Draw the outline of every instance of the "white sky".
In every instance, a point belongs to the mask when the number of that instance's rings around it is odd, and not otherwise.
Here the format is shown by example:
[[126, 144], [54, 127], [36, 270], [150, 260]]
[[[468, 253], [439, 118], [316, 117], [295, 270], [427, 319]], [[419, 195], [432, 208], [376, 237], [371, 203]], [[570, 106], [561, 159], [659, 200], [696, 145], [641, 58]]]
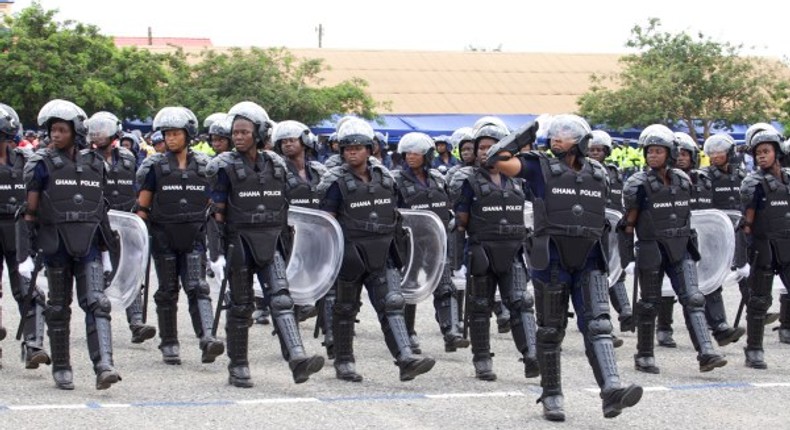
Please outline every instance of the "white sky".
[[[97, 25], [107, 35], [146, 36], [149, 25], [155, 37], [209, 37], [216, 46], [283, 46], [289, 48], [310, 48], [318, 46], [317, 26], [320, 22], [325, 29], [323, 43], [324, 48], [347, 49], [387, 49], [460, 51], [470, 45], [480, 48], [491, 49], [501, 45], [504, 52], [574, 52], [611, 53], [628, 52], [624, 45], [634, 25], [646, 26], [648, 17], [661, 18], [664, 31], [702, 33], [718, 41], [744, 45], [743, 53], [790, 58], [786, 23], [787, 14], [779, 12], [781, 1], [753, 0], [736, 4], [715, 1], [682, 0], [624, 1], [554, 0], [538, 2], [511, 0], [444, 1], [430, 0], [361, 1], [349, 0], [221, 0], [217, 1], [151, 0], [39, 0], [45, 9], [60, 9], [58, 20], [72, 19]], [[30, 5], [32, 0], [16, 0], [14, 12]]]

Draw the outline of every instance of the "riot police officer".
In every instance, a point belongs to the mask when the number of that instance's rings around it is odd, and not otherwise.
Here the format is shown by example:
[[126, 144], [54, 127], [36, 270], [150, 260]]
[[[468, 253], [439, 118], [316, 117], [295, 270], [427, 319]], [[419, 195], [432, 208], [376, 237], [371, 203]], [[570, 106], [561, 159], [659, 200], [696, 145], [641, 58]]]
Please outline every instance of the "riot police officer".
[[634, 262], [633, 243], [635, 230], [640, 239], [636, 261], [636, 272], [641, 286], [637, 326], [638, 330], [637, 353], [634, 357], [636, 370], [649, 373], [660, 373], [659, 368], [655, 365], [653, 338], [663, 278], [666, 272], [683, 307], [686, 324], [697, 352], [700, 371], [705, 372], [727, 365], [726, 359], [715, 350], [708, 332], [704, 312], [705, 298], [698, 288], [695, 263], [700, 257], [690, 224], [690, 204], [692, 184], [687, 175], [674, 167], [679, 151], [674, 134], [666, 126], [655, 124], [644, 129], [640, 135], [639, 142], [650, 170], [644, 172], [638, 172], [627, 179], [623, 192], [626, 214], [618, 225], [618, 243], [620, 247], [621, 262], [624, 266]]
[[[209, 240], [214, 274], [225, 274], [226, 259], [230, 259], [230, 301], [226, 321], [229, 363], [229, 383], [238, 387], [247, 388], [252, 386], [248, 360], [249, 321], [254, 307], [252, 277], [257, 274], [270, 291], [272, 315], [284, 358], [288, 361], [295, 383], [304, 383], [324, 366], [324, 357], [307, 355], [303, 346], [294, 312], [294, 303], [290, 295], [286, 272], [285, 253], [289, 251], [285, 246], [282, 236], [287, 226], [288, 201], [286, 197], [287, 166], [275, 152], [261, 150], [269, 128], [268, 116], [262, 106], [246, 101], [234, 105], [227, 114], [233, 118], [232, 133], [235, 151], [226, 152], [213, 159], [209, 165], [208, 175], [212, 182], [212, 198], [216, 206], [209, 228]], [[233, 245], [233, 254], [226, 257], [229, 246]]]
[[114, 248], [118, 245], [108, 223], [103, 190], [106, 183], [105, 161], [96, 153], [79, 147], [85, 145], [86, 129], [84, 122], [87, 118], [83, 110], [71, 102], [55, 99], [44, 105], [38, 115], [39, 125], [46, 128], [53, 147], [40, 150], [31, 156], [25, 167], [24, 176], [27, 188], [25, 215], [19, 221], [17, 238], [19, 270], [21, 276], [29, 280], [37, 251], [43, 254], [49, 286], [48, 307], [46, 315], [52, 354], [53, 378], [57, 387], [66, 390], [74, 389], [69, 347], [72, 292], [72, 284], [76, 278], [78, 304], [84, 310], [89, 353], [96, 373], [96, 388], [103, 391], [122, 379], [114, 367], [110, 317], [111, 304], [104, 293], [104, 268], [99, 247]]
[[164, 364], [180, 365], [181, 361], [177, 327], [179, 280], [187, 295], [191, 320], [202, 354], [201, 359], [202, 363], [211, 363], [224, 352], [224, 344], [212, 335], [213, 312], [206, 275], [205, 249], [207, 212], [210, 204], [208, 181], [206, 177], [206, 168], [209, 161], [207, 155], [190, 150], [188, 144], [197, 134], [197, 123], [191, 111], [181, 107], [165, 107], [158, 112], [154, 119], [154, 130], [163, 133], [167, 151], [147, 158], [141, 166], [136, 175], [138, 194], [135, 212], [148, 223], [152, 239], [151, 248], [158, 279], [158, 289], [154, 295], [159, 326], [160, 348]]
[[[23, 171], [25, 160], [33, 152], [20, 148], [14, 148], [14, 139], [19, 133], [21, 126], [18, 115], [10, 106], [0, 103], [0, 185], [0, 245], [0, 250], [8, 268], [8, 276], [12, 294], [20, 310], [24, 336], [22, 354], [26, 369], [36, 369], [41, 364], [50, 364], [50, 359], [44, 348], [43, 342], [45, 325], [44, 318], [44, 298], [36, 288], [30, 289], [29, 281], [22, 283], [19, 276], [16, 245], [15, 216], [25, 200], [25, 184], [23, 180]], [[2, 312], [0, 308], [0, 340], [6, 337], [6, 330], [2, 321]], [[2, 264], [0, 260], [0, 278], [2, 275]], [[2, 288], [0, 284], [0, 298], [2, 298]]]
[[434, 138], [436, 157], [433, 159], [430, 167], [436, 169], [441, 173], [446, 173], [453, 167], [461, 163], [459, 161], [452, 153], [454, 147], [453, 142], [453, 136], [440, 135]]
[[[434, 149], [434, 142], [427, 134], [412, 132], [404, 135], [399, 142], [397, 152], [401, 154], [405, 164], [404, 169], [393, 172], [398, 192], [398, 207], [412, 209], [429, 210], [438, 216], [447, 228], [451, 221], [450, 203], [444, 177], [438, 170], [430, 168]], [[451, 279], [452, 263], [448, 258], [456, 253], [453, 248], [457, 245], [453, 239], [452, 233], [448, 231], [447, 257], [439, 285], [434, 292], [434, 300], [435, 316], [444, 337], [446, 352], [452, 352], [469, 346], [469, 341], [461, 336], [460, 319], [456, 288]], [[420, 349], [415, 328], [416, 304], [407, 304], [405, 308], [405, 318], [411, 341], [412, 350], [418, 353]]]
[[521, 147], [535, 140], [538, 123], [528, 124], [489, 149], [487, 163], [498, 167], [503, 174], [525, 178], [533, 195], [535, 231], [529, 242], [529, 256], [534, 286], [538, 325], [537, 346], [541, 377], [543, 413], [547, 420], [561, 421], [565, 419], [560, 370], [560, 351], [565, 332], [569, 299], [573, 302], [583, 330], [586, 354], [601, 392], [603, 416], [607, 418], [617, 417], [624, 408], [634, 406], [642, 398], [642, 387], [633, 384], [626, 386], [621, 382], [615, 360], [611, 334], [612, 326], [610, 322], [606, 255], [601, 242], [608, 226], [605, 216], [605, 207], [608, 194], [607, 176], [604, 168], [596, 161], [585, 158], [592, 131], [586, 121], [576, 115], [558, 115], [553, 118], [546, 132], [554, 158], [540, 152], [518, 153]]
[[[589, 144], [587, 156], [598, 162], [606, 168], [609, 181], [609, 192], [606, 202], [607, 208], [623, 213], [622, 191], [623, 187], [623, 176], [616, 164], [606, 162], [607, 158], [611, 155], [613, 148], [611, 136], [603, 130], [593, 130]], [[613, 307], [618, 312], [621, 331], [632, 331], [634, 326], [632, 309], [625, 284], [626, 273], [623, 272], [617, 282], [609, 288], [609, 296]], [[621, 346], [623, 341], [612, 334], [615, 347]]]
[[[136, 191], [134, 187], [136, 168], [136, 156], [130, 151], [123, 147], [113, 145], [113, 141], [120, 133], [120, 122], [114, 114], [107, 112], [98, 112], [85, 122], [88, 130], [88, 142], [105, 162], [105, 166], [107, 177], [105, 195], [110, 209], [125, 212], [131, 212], [136, 202]], [[141, 291], [126, 310], [127, 319], [132, 335], [132, 343], [141, 343], [156, 336], [156, 328], [143, 323], [143, 304]], [[117, 255], [112, 259], [114, 267], [118, 265]]]
[[747, 142], [747, 149], [754, 159], [758, 170], [748, 175], [742, 182], [740, 192], [744, 207], [742, 226], [744, 232], [750, 240], [749, 252], [752, 263], [749, 278], [749, 297], [746, 308], [747, 334], [747, 345], [745, 349], [745, 366], [757, 369], [767, 369], [763, 349], [764, 322], [767, 310], [771, 307], [774, 275], [778, 274], [785, 287], [790, 289], [790, 225], [790, 217], [787, 210], [790, 205], [790, 170], [781, 167], [781, 159], [788, 156], [781, 151], [782, 138], [775, 130], [767, 129], [755, 133]]
[[491, 146], [508, 134], [508, 129], [493, 123], [480, 126], [475, 132], [475, 145], [480, 167], [464, 167], [454, 174], [450, 185], [455, 201], [456, 227], [468, 234], [467, 265], [467, 322], [469, 326], [475, 372], [478, 379], [491, 381], [496, 380], [490, 350], [490, 316], [494, 308], [494, 297], [498, 285], [504, 306], [510, 311], [510, 326], [517, 349], [522, 355], [526, 378], [538, 377], [539, 373], [535, 346], [536, 326], [533, 306], [534, 300], [527, 290], [527, 279], [526, 268], [523, 262], [523, 245], [526, 233], [523, 211], [525, 199], [522, 180], [508, 178], [495, 168], [485, 166], [486, 152]]
[[231, 134], [232, 118], [221, 112], [215, 119], [208, 127], [209, 140], [215, 156], [232, 149]]
[[318, 188], [322, 196], [320, 208], [336, 217], [343, 230], [345, 241], [344, 259], [336, 284], [336, 300], [333, 317], [334, 348], [336, 377], [344, 381], [361, 382], [364, 377], [356, 371], [353, 344], [355, 318], [359, 311], [362, 285], [367, 288], [371, 303], [376, 311], [386, 343], [399, 368], [401, 381], [407, 381], [431, 370], [435, 363], [433, 358], [416, 354], [412, 350], [404, 318], [404, 299], [400, 289], [400, 269], [403, 265], [403, 250], [398, 245], [403, 243], [402, 230], [396, 205], [395, 182], [389, 171], [381, 165], [370, 162], [374, 144], [374, 131], [367, 122], [350, 118], [337, 132], [343, 164], [330, 170], [323, 176]]

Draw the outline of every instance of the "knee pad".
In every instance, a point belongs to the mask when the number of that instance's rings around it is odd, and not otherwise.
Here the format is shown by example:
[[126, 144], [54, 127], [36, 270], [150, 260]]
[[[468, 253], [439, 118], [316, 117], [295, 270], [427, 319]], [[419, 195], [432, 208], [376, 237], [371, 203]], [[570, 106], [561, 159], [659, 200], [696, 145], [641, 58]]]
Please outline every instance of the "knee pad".
[[691, 294], [688, 298], [688, 305], [692, 307], [703, 307], [705, 304], [705, 296], [698, 289], [697, 292]]
[[177, 259], [175, 255], [169, 254], [155, 258], [155, 266], [159, 284], [159, 289], [178, 289]]
[[345, 303], [335, 302], [333, 310], [334, 315], [341, 317], [346, 317], [352, 319], [358, 314], [359, 309], [359, 305], [355, 303]]
[[561, 328], [555, 327], [539, 327], [536, 334], [537, 342], [547, 344], [557, 344], [561, 343], [564, 338], [565, 330]]
[[650, 301], [641, 300], [636, 303], [636, 308], [635, 312], [638, 315], [642, 315], [646, 317], [655, 317], [658, 313], [658, 307], [657, 303]]
[[389, 292], [385, 297], [385, 302], [384, 300], [385, 308], [385, 312], [391, 312], [396, 311], [403, 310], [405, 306], [405, 300], [403, 294], [399, 292]]
[[231, 304], [228, 310], [228, 319], [237, 319], [246, 321], [250, 319], [254, 310], [254, 305], [250, 303], [246, 304]]
[[287, 294], [280, 294], [275, 296], [271, 300], [271, 306], [273, 311], [284, 311], [293, 309], [294, 303], [293, 299]]
[[162, 304], [175, 304], [178, 300], [178, 290], [165, 289], [161, 288], [154, 293], [154, 300], [157, 305]]
[[[93, 298], [89, 300], [89, 308], [92, 313], [97, 317], [104, 317], [109, 318], [111, 311], [111, 303], [104, 293], [94, 292], [88, 294], [94, 296]], [[90, 300], [94, 301], [90, 304]]]
[[770, 309], [772, 302], [772, 298], [770, 295], [766, 296], [758, 296], [753, 294], [749, 296], [748, 307], [751, 311], [752, 310], [764, 312]]
[[611, 333], [613, 328], [610, 320], [605, 318], [597, 318], [588, 322], [587, 327], [588, 332], [590, 336], [606, 335]]

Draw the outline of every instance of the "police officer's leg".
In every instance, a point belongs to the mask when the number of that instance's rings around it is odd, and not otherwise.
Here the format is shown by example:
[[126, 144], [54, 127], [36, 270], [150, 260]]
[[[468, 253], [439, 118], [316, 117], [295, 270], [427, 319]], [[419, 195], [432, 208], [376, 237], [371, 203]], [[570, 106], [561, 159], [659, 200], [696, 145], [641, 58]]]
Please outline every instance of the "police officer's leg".
[[657, 318], [656, 335], [657, 342], [659, 346], [670, 348], [676, 348], [677, 344], [673, 338], [673, 325], [674, 304], [676, 300], [674, 293], [670, 296], [666, 296], [662, 295], [659, 300]]
[[323, 367], [324, 361], [323, 357], [315, 355], [309, 357], [305, 352], [294, 311], [294, 302], [290, 295], [286, 273], [286, 265], [280, 251], [275, 251], [271, 262], [267, 263], [264, 267], [266, 282], [270, 287], [271, 293], [271, 308], [277, 334], [284, 349], [287, 353], [288, 361], [296, 384], [308, 381], [310, 375], [317, 372]]
[[416, 304], [405, 304], [404, 311], [404, 317], [407, 327], [407, 331], [409, 335], [412, 352], [419, 354], [421, 353], [421, 348], [419, 343], [419, 339], [416, 332], [415, 328], [416, 312]]
[[[45, 316], [46, 297], [36, 288], [32, 292], [26, 315], [21, 315], [20, 322], [23, 326], [23, 333], [22, 354], [26, 369], [37, 369], [40, 364], [50, 364], [51, 360], [44, 348], [44, 336], [46, 327]], [[12, 293], [19, 308], [20, 314], [23, 312], [24, 302], [27, 298], [29, 284], [21, 282], [18, 270], [18, 263], [14, 260], [10, 262], [6, 260], [9, 268], [13, 268], [9, 272]]]
[[543, 413], [545, 418], [552, 421], [564, 421], [565, 417], [564, 411], [561, 378], [561, 346], [567, 324], [568, 310], [568, 303], [570, 295], [570, 276], [559, 268], [558, 262], [554, 261], [548, 269], [532, 272], [532, 277], [535, 294], [535, 305], [537, 324], [537, 356], [540, 370], [542, 393], [539, 400], [543, 406]]
[[177, 327], [177, 317], [179, 289], [178, 280], [178, 258], [176, 253], [165, 253], [153, 255], [158, 281], [158, 288], [154, 296], [159, 328], [159, 334], [161, 341], [159, 348], [162, 352], [163, 360], [166, 364], [177, 365], [181, 364]]
[[331, 320], [334, 337], [334, 349], [335, 357], [334, 364], [337, 379], [354, 382], [361, 382], [363, 379], [362, 375], [356, 372], [353, 348], [354, 327], [360, 304], [359, 300], [362, 286], [361, 278], [357, 279], [339, 277], [336, 283], [336, 301], [333, 307], [334, 312]]
[[510, 271], [499, 276], [500, 281], [499, 285], [503, 301], [506, 307], [511, 310], [511, 317], [510, 322], [512, 329], [513, 339], [517, 348], [522, 355], [521, 359], [525, 366], [525, 377], [530, 378], [536, 377], [540, 374], [537, 361], [536, 346], [536, 334], [537, 330], [534, 312], [534, 299], [527, 289], [527, 284], [526, 268], [521, 260], [520, 255], [517, 255], [511, 265]]
[[189, 310], [196, 336], [200, 339], [201, 359], [202, 363], [213, 363], [216, 358], [224, 353], [225, 348], [223, 342], [211, 335], [214, 316], [210, 293], [210, 288], [206, 280], [205, 253], [199, 249], [183, 255], [181, 280], [188, 298]]
[[131, 343], [141, 343], [148, 339], [153, 338], [156, 334], [156, 328], [152, 326], [144, 324], [142, 319], [143, 311], [142, 290], [135, 298], [131, 305], [126, 310], [127, 319], [132, 335]]
[[635, 325], [630, 299], [629, 299], [625, 283], [626, 273], [622, 272], [621, 276], [614, 285], [609, 288], [609, 296], [613, 307], [617, 312], [619, 316], [618, 319], [620, 323], [620, 332], [632, 331]]
[[228, 285], [230, 290], [228, 308], [226, 315], [226, 328], [227, 354], [230, 361], [228, 365], [229, 376], [228, 380], [231, 385], [243, 388], [253, 387], [249, 366], [248, 356], [249, 322], [254, 309], [253, 275], [250, 270], [250, 266], [245, 260], [245, 253], [238, 242], [231, 260], [235, 262], [229, 272]]
[[713, 333], [713, 335], [719, 346], [725, 346], [731, 343], [737, 342], [745, 333], [745, 329], [741, 327], [735, 328], [731, 327], [728, 323], [722, 293], [722, 287], [719, 288], [705, 296], [705, 314], [707, 322]]
[[587, 269], [579, 275], [573, 290], [575, 294], [582, 294], [584, 318], [586, 325], [584, 332], [585, 352], [601, 391], [603, 413], [606, 418], [612, 418], [618, 416], [624, 408], [634, 406], [642, 397], [642, 388], [635, 385], [624, 387], [620, 379], [615, 357], [611, 334], [612, 328], [609, 309], [608, 286], [608, 279], [604, 273], [597, 269], [591, 270]]
[[391, 260], [389, 260], [385, 269], [370, 273], [365, 278], [363, 282], [367, 289], [371, 303], [376, 311], [386, 343], [400, 370], [400, 381], [407, 381], [431, 370], [436, 362], [430, 357], [422, 357], [412, 351], [409, 336], [404, 317], [405, 300], [400, 289], [401, 278], [400, 273]]
[[434, 299], [435, 317], [439, 325], [444, 338], [446, 352], [453, 352], [460, 348], [465, 348], [469, 346], [469, 340], [463, 338], [459, 325], [461, 320], [458, 302], [458, 292], [452, 280], [449, 260], [445, 265], [438, 287], [434, 292]]
[[69, 346], [72, 293], [72, 265], [71, 261], [56, 260], [48, 263], [46, 269], [49, 291], [46, 314], [47, 332], [49, 337], [52, 356], [52, 364], [53, 378], [57, 388], [67, 390], [74, 390], [73, 377], [70, 361], [70, 350]]
[[270, 324], [270, 293], [264, 282], [259, 280], [258, 284], [259, 284], [261, 291], [261, 295], [255, 297], [255, 310], [253, 313], [252, 317], [255, 323], [258, 324], [266, 325]]
[[488, 258], [481, 245], [470, 245], [468, 254], [467, 309], [467, 321], [470, 335], [476, 378], [488, 381], [494, 381], [497, 377], [493, 370], [492, 355], [490, 348], [490, 319], [493, 308], [496, 285], [493, 275], [490, 271]]
[[772, 289], [774, 278], [773, 264], [769, 248], [766, 253], [761, 253], [756, 264], [752, 265], [749, 277], [749, 300], [746, 307], [747, 337], [747, 344], [745, 348], [745, 366], [757, 369], [767, 369], [767, 365], [764, 359], [763, 346], [763, 339], [766, 313], [772, 303]]
[[[778, 328], [779, 341], [782, 343], [790, 343], [790, 295], [786, 294], [781, 294], [779, 298], [780, 302], [780, 308], [779, 317], [780, 325]], [[788, 275], [780, 275], [786, 285], [788, 282], [784, 281]]]
[[637, 276], [639, 276], [640, 296], [636, 311], [637, 317], [637, 352], [634, 357], [636, 370], [648, 373], [659, 373], [660, 369], [655, 365], [654, 350], [654, 338], [656, 318], [661, 296], [661, 290], [664, 274], [661, 257], [657, 243], [653, 241], [647, 242], [643, 241], [639, 246], [637, 258]]
[[496, 317], [497, 329], [499, 333], [506, 333], [510, 332], [511, 328], [510, 320], [511, 318], [511, 314], [510, 309], [508, 309], [501, 299], [495, 299], [493, 307], [493, 312]]
[[111, 330], [111, 319], [110, 315], [111, 305], [109, 300], [104, 293], [104, 275], [102, 265], [98, 258], [89, 258], [75, 264], [75, 275], [79, 305], [85, 313], [87, 340], [90, 357], [96, 374], [96, 390], [102, 390], [106, 389], [122, 379], [114, 367]]
[[678, 262], [671, 264], [667, 271], [670, 280], [683, 308], [685, 321], [695, 347], [698, 353], [698, 359], [700, 366], [700, 371], [705, 372], [724, 366], [727, 362], [724, 357], [716, 352], [711, 339], [704, 313], [705, 297], [699, 290], [697, 277], [696, 264], [688, 255]]

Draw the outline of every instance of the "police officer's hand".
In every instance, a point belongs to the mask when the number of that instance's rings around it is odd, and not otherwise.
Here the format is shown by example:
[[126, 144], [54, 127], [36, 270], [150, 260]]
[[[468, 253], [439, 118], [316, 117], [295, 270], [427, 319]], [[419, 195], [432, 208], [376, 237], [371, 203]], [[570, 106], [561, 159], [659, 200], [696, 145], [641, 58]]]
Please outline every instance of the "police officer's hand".
[[750, 266], [747, 262], [745, 265], [736, 269], [736, 274], [739, 281], [748, 277], [750, 273]]
[[20, 276], [26, 279], [31, 279], [33, 271], [35, 266], [32, 257], [28, 256], [23, 262], [19, 264], [18, 269]]
[[113, 267], [109, 251], [103, 251], [102, 254], [102, 262], [103, 270], [105, 275], [112, 273], [113, 269]]

